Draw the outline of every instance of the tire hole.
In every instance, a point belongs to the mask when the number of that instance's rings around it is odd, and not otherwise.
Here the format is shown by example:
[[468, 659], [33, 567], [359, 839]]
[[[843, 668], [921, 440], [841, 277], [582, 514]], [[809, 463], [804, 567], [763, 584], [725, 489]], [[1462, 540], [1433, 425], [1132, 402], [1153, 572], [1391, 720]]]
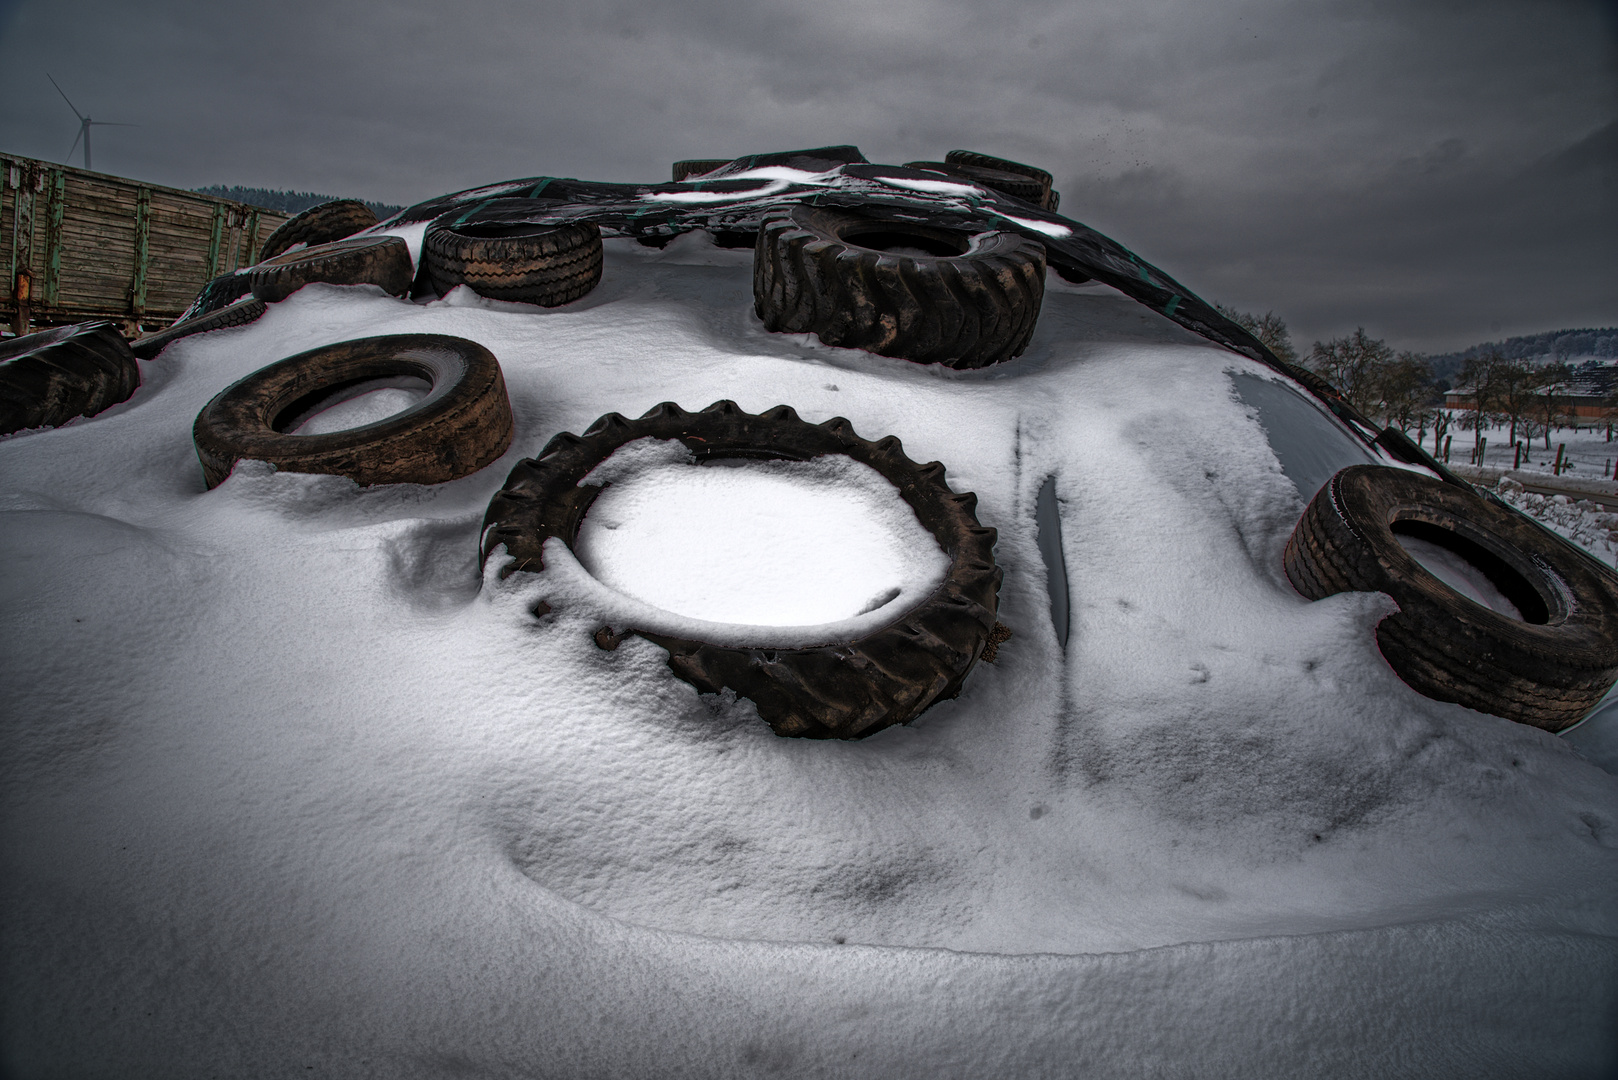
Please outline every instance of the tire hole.
[[969, 240], [965, 235], [957, 236], [941, 231], [925, 232], [897, 229], [890, 226], [863, 232], [857, 228], [841, 231], [840, 238], [847, 242], [867, 249], [893, 254], [928, 257], [949, 258], [964, 255], [969, 247]]
[[278, 433], [300, 435], [318, 435], [356, 428], [387, 419], [416, 405], [431, 392], [432, 384], [427, 380], [416, 376], [401, 375], [379, 378], [361, 378], [319, 388], [292, 403], [276, 417], [271, 426]]
[[1427, 521], [1405, 519], [1393, 522], [1390, 527], [1398, 542], [1416, 562], [1450, 588], [1473, 602], [1511, 618], [1531, 624], [1544, 625], [1549, 621], [1550, 609], [1545, 599], [1530, 581], [1498, 555], [1473, 540], [1443, 526]]

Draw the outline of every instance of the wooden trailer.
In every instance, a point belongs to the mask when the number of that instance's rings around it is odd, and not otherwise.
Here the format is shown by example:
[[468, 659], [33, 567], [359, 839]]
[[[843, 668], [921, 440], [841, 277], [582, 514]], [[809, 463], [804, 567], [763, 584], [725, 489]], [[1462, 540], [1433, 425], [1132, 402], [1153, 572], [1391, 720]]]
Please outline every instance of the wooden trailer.
[[0, 321], [16, 330], [21, 299], [29, 329], [100, 319], [115, 320], [130, 338], [172, 323], [211, 278], [255, 262], [261, 243], [288, 215], [228, 200], [19, 156], [0, 154], [0, 257], [7, 264], [0, 286]]

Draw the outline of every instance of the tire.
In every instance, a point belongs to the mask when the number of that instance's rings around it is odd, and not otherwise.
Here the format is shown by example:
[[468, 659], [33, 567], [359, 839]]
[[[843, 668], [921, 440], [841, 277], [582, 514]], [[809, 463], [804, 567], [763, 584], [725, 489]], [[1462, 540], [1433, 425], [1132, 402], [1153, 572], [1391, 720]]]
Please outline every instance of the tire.
[[955, 696], [968, 672], [981, 656], [994, 626], [1001, 572], [992, 558], [996, 532], [978, 524], [973, 493], [956, 494], [945, 484], [942, 464], [918, 465], [903, 454], [898, 438], [864, 441], [842, 417], [812, 426], [783, 405], [754, 416], [723, 400], [696, 414], [665, 402], [635, 421], [613, 413], [601, 417], [580, 437], [567, 432], [552, 438], [537, 459], [520, 461], [490, 505], [484, 524], [483, 561], [502, 545], [516, 561], [502, 572], [543, 571], [542, 546], [550, 536], [574, 546], [582, 520], [601, 487], [579, 485], [584, 476], [621, 446], [640, 438], [678, 439], [700, 459], [746, 457], [806, 460], [827, 454], [845, 454], [886, 476], [952, 560], [944, 580], [930, 596], [888, 625], [857, 639], [804, 648], [752, 648], [727, 646], [633, 629], [598, 633], [597, 642], [611, 649], [627, 633], [636, 633], [667, 649], [672, 672], [706, 694], [728, 687], [753, 701], [777, 735], [814, 738], [860, 738], [897, 723], [908, 723], [935, 702]]
[[[1415, 473], [1385, 466], [1360, 465], [1341, 470], [1313, 499], [1287, 543], [1283, 560], [1287, 577], [1303, 596], [1316, 600], [1344, 591], [1381, 591], [1394, 598], [1400, 609], [1380, 622], [1375, 634], [1382, 654], [1400, 677], [1420, 694], [1556, 732], [1575, 723], [1591, 710], [1618, 678], [1618, 575], [1521, 515], [1461, 488]], [[1398, 535], [1412, 536], [1448, 548], [1482, 571], [1525, 617], [1521, 622], [1464, 597], [1422, 567], [1401, 544]]]
[[[1043, 295], [1046, 260], [1043, 246], [1014, 233], [982, 229], [972, 232], [799, 205], [769, 212], [762, 223], [755, 248], [754, 277], [755, 310], [771, 332], [814, 333], [826, 344], [860, 349], [922, 363], [941, 363], [961, 369], [985, 367], [1020, 355], [1032, 336]], [[934, 251], [933, 255], [894, 254], [855, 242], [861, 239], [886, 247], [909, 246]]]
[[943, 162], [923, 161], [906, 162], [904, 167], [935, 172], [982, 186], [1044, 208], [1048, 190], [1038, 182], [1023, 175], [990, 168], [970, 166], [959, 166]]
[[396, 236], [374, 236], [333, 242], [286, 253], [261, 263], [251, 271], [251, 289], [254, 296], [267, 303], [282, 301], [306, 285], [317, 282], [340, 285], [375, 284], [394, 296], [407, 296], [414, 276], [414, 270], [406, 242]]
[[132, 351], [140, 359], [151, 360], [172, 342], [195, 334], [248, 324], [259, 318], [267, 309], [267, 304], [256, 298], [249, 296], [229, 306], [200, 315], [182, 319], [163, 330], [144, 336], [131, 344]]
[[673, 162], [672, 177], [674, 182], [681, 182], [693, 176], [700, 176], [720, 167], [731, 163], [731, 159], [693, 159]]
[[260, 262], [279, 256], [296, 244], [319, 245], [343, 239], [378, 223], [377, 215], [361, 202], [354, 200], [338, 200], [318, 205], [295, 215], [272, 232], [263, 244], [259, 256]]
[[959, 167], [981, 168], [1019, 175], [1035, 180], [1047, 193], [1052, 189], [1054, 177], [1047, 170], [1017, 162], [971, 151], [961, 150], [952, 150], [945, 154], [945, 163]]
[[224, 308], [251, 294], [251, 272], [243, 271], [222, 275], [215, 278], [204, 286], [187, 310], [177, 319], [176, 323], [211, 313]]
[[79, 416], [92, 416], [131, 397], [142, 381], [135, 355], [112, 322], [95, 321], [58, 328], [15, 338], [0, 344], [0, 434], [9, 434], [27, 429], [57, 427]]
[[464, 283], [480, 295], [494, 299], [556, 307], [584, 297], [598, 285], [603, 271], [603, 248], [599, 226], [592, 222], [554, 226], [521, 224], [457, 223], [448, 215], [426, 229], [422, 257], [432, 287], [441, 295]]
[[[223, 483], [238, 460], [265, 460], [281, 471], [343, 475], [365, 486], [392, 483], [438, 484], [467, 475], [500, 458], [512, 440], [512, 417], [501, 368], [485, 347], [466, 339], [434, 334], [409, 334], [363, 338], [318, 348], [272, 364], [228, 387], [205, 406], [194, 423], [193, 438], [209, 489]], [[348, 430], [316, 435], [287, 434], [304, 418], [342, 398], [343, 393], [371, 380], [408, 375], [431, 383], [430, 393], [414, 406], [381, 421]]]

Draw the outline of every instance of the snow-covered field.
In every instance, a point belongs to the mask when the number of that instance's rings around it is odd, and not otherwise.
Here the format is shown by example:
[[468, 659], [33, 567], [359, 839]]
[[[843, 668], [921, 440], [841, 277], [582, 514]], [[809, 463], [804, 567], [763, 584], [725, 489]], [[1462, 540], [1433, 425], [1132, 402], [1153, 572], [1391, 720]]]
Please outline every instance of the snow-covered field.
[[[1371, 629], [1391, 601], [1371, 593], [1306, 602], [1285, 581], [1279, 555], [1304, 502], [1235, 382], [1271, 377], [1103, 287], [1051, 283], [1029, 353], [987, 372], [953, 373], [762, 331], [751, 311], [750, 252], [717, 250], [695, 234], [660, 252], [609, 240], [603, 285], [582, 301], [550, 311], [455, 294], [417, 305], [365, 288], [307, 287], [248, 327], [181, 340], [148, 365], [135, 398], [96, 418], [0, 441], [3, 651], [0, 661], [5, 1067], [24, 1077], [859, 1076], [1606, 1076], [1618, 1061], [1618, 779], [1577, 755], [1568, 739], [1415, 695], [1380, 660]], [[635, 416], [666, 399], [694, 409], [725, 397], [754, 412], [786, 402], [812, 422], [845, 415], [863, 437], [898, 436], [915, 461], [941, 460], [998, 535], [1002, 619], [1016, 635], [948, 701], [908, 725], [847, 744], [776, 738], [744, 699], [697, 695], [642, 638], [598, 649], [599, 595], [566, 574], [479, 575], [477, 535], [485, 508], [514, 462], [609, 410]], [[439, 487], [374, 487], [249, 464], [208, 492], [189, 437], [196, 412], [223, 387], [269, 362], [324, 343], [396, 331], [450, 333], [481, 341], [502, 361], [517, 425], [512, 450], [493, 467]], [[583, 557], [609, 579], [680, 537], [647, 537], [644, 477], [621, 485], [625, 548], [603, 515]], [[1054, 632], [1035, 526], [1036, 493], [1054, 477], [1073, 615], [1065, 649]], [[796, 594], [834, 614], [922, 571], [902, 557], [877, 581]], [[760, 498], [795, 513], [825, 489], [759, 470]], [[905, 546], [870, 490], [865, 541], [873, 553]], [[734, 511], [661, 515], [721, 533], [745, 515]], [[409, 389], [349, 405], [351, 422], [406, 403]], [[623, 587], [677, 607], [655, 576]]]

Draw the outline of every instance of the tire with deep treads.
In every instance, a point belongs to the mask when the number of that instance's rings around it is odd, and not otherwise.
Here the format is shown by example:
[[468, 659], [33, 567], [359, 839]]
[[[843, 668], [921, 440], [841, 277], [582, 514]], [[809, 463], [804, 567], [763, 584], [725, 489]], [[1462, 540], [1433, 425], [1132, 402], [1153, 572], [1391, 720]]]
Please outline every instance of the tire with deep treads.
[[[468, 475], [500, 457], [511, 444], [512, 415], [500, 366], [488, 349], [467, 339], [435, 334], [409, 334], [363, 338], [318, 348], [272, 364], [226, 388], [200, 411], [193, 428], [194, 441], [209, 489], [225, 481], [238, 460], [264, 460], [282, 471], [344, 475], [363, 485], [394, 483], [436, 484]], [[423, 380], [431, 386], [426, 396], [410, 408], [373, 424], [325, 434], [289, 434], [306, 418], [379, 380], [403, 376]]]
[[483, 297], [554, 307], [580, 299], [594, 289], [601, 279], [604, 254], [599, 226], [592, 222], [558, 225], [509, 224], [485, 222], [458, 222], [459, 215], [448, 215], [429, 226], [424, 237], [422, 258], [429, 281], [441, 296], [462, 283]]
[[996, 531], [980, 526], [975, 515], [976, 496], [949, 489], [940, 462], [918, 465], [905, 456], [897, 437], [866, 441], [842, 417], [811, 425], [785, 405], [754, 416], [725, 400], [694, 414], [666, 402], [633, 421], [614, 413], [599, 418], [581, 437], [565, 432], [552, 439], [537, 458], [520, 462], [490, 505], [484, 524], [483, 557], [486, 562], [502, 545], [514, 561], [501, 572], [543, 572], [542, 547], [551, 536], [573, 547], [586, 512], [602, 488], [579, 481], [620, 447], [636, 439], [680, 440], [699, 461], [743, 457], [803, 460], [840, 453], [870, 466], [890, 481], [951, 560], [945, 578], [929, 596], [884, 627], [858, 638], [803, 648], [746, 648], [624, 627], [597, 638], [614, 646], [621, 635], [634, 632], [667, 649], [672, 672], [705, 694], [728, 687], [755, 703], [761, 716], [781, 736], [854, 739], [915, 718], [931, 704], [956, 695], [966, 675], [981, 656], [994, 625], [1001, 572], [992, 557]]
[[377, 215], [359, 200], [337, 200], [315, 206], [292, 217], [270, 234], [260, 250], [259, 262], [279, 255], [300, 242], [310, 246], [328, 243], [348, 237], [378, 223]]
[[309, 283], [349, 285], [372, 284], [395, 296], [408, 295], [414, 276], [414, 268], [406, 242], [401, 237], [382, 235], [343, 240], [288, 252], [260, 263], [251, 270], [251, 288], [254, 296], [268, 303], [282, 301]]
[[[1589, 712], [1618, 678], [1618, 574], [1524, 516], [1459, 487], [1406, 470], [1362, 464], [1342, 470], [1314, 497], [1285, 547], [1285, 574], [1302, 595], [1315, 600], [1346, 591], [1381, 591], [1394, 598], [1400, 609], [1377, 624], [1376, 639], [1383, 656], [1406, 683], [1422, 694], [1553, 731], [1569, 727]], [[1479, 604], [1452, 589], [1418, 563], [1399, 540], [1404, 535], [1439, 545], [1480, 571], [1523, 615], [1522, 621]]]
[[[813, 332], [826, 344], [860, 349], [922, 363], [942, 363], [955, 368], [978, 368], [1011, 359], [1025, 349], [1034, 329], [1043, 296], [1046, 264], [1043, 246], [1020, 235], [984, 227], [964, 231], [924, 224], [893, 215], [872, 216], [798, 205], [771, 212], [763, 220], [755, 247], [754, 286], [755, 310], [769, 331], [796, 333]], [[927, 254], [895, 254], [894, 249], [931, 252]]]
[[248, 296], [226, 307], [178, 320], [167, 328], [144, 336], [131, 344], [132, 352], [142, 360], [151, 360], [170, 344], [182, 338], [211, 331], [245, 325], [257, 320], [268, 309], [264, 302], [252, 296]]
[[29, 334], [0, 343], [0, 435], [35, 428], [57, 427], [76, 417], [94, 415], [131, 397], [142, 381], [134, 353], [111, 321], [95, 321]]

